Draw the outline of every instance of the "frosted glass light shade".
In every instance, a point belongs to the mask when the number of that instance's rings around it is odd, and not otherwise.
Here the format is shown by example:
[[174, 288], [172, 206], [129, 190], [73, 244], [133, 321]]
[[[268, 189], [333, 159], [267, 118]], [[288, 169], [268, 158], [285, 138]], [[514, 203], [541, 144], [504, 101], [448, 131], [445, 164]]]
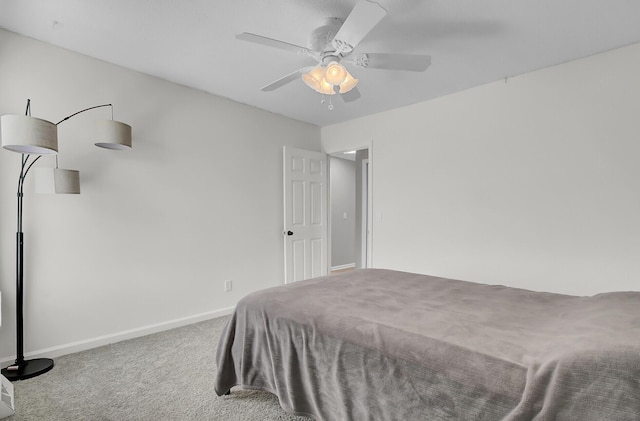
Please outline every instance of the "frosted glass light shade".
[[58, 150], [57, 133], [57, 126], [51, 122], [30, 116], [16, 115], [3, 115], [0, 119], [0, 133], [3, 148], [11, 151], [20, 153], [41, 155], [46, 154], [56, 154]]
[[354, 78], [353, 77], [348, 71], [345, 79], [340, 85], [340, 89], [339, 91], [341, 94], [349, 92], [351, 90], [358, 84], [359, 80]]
[[321, 83], [324, 78], [325, 69], [322, 65], [318, 65], [308, 73], [302, 74], [302, 78], [305, 83], [308, 86], [313, 89], [317, 92], [321, 92]]
[[327, 79], [323, 79], [320, 84], [321, 86], [320, 90], [317, 92], [327, 95], [335, 95], [336, 91], [333, 85], [329, 84], [326, 80]]
[[35, 180], [35, 193], [54, 194], [80, 194], [80, 186], [79, 171], [64, 169], [39, 167], [34, 169]]
[[331, 85], [340, 85], [347, 77], [348, 73], [344, 66], [337, 62], [331, 62], [327, 67], [325, 75], [325, 80]]
[[131, 149], [132, 145], [132, 130], [130, 125], [112, 120], [100, 120], [95, 122], [95, 141], [96, 139], [95, 145], [102, 148], [118, 150]]

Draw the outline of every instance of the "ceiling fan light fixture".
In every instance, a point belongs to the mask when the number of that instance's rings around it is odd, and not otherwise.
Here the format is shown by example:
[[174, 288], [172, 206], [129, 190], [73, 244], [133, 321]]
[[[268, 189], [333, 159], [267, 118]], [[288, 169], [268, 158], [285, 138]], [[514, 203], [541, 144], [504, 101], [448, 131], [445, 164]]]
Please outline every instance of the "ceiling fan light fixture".
[[337, 93], [346, 93], [353, 89], [359, 83], [358, 79], [356, 79], [347, 71], [345, 67], [336, 61], [331, 61], [326, 67], [321, 64], [317, 66], [310, 71], [301, 75], [301, 77], [305, 84], [317, 92], [324, 95], [334, 95]]

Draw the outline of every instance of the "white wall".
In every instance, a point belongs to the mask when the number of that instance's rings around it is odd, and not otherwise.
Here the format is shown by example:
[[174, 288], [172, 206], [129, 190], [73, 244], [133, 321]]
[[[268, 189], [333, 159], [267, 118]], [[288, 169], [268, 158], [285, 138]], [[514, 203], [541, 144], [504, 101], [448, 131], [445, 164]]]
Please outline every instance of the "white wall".
[[[283, 283], [282, 204], [282, 145], [320, 151], [320, 128], [167, 82], [0, 30], [0, 114], [23, 114], [27, 97], [32, 99], [32, 115], [56, 122], [79, 109], [108, 102], [115, 104], [115, 119], [132, 124], [134, 148], [130, 151], [109, 151], [94, 147], [90, 139], [92, 120], [112, 116], [108, 108], [90, 111], [59, 125], [60, 167], [81, 170], [82, 195], [33, 195], [33, 179], [27, 178], [24, 221], [25, 243], [25, 350], [27, 354], [47, 349], [49, 356], [148, 331], [223, 313], [249, 292]], [[20, 156], [2, 149], [0, 158], [0, 283], [3, 316], [0, 331], [0, 362], [15, 357], [15, 270], [16, 190]], [[223, 280], [233, 279], [233, 292], [223, 293]], [[42, 158], [37, 165], [54, 166], [54, 158]]]
[[356, 213], [356, 184], [355, 161], [330, 156], [330, 192], [331, 214], [331, 267], [337, 267], [355, 264]]
[[640, 60], [640, 44], [486, 85], [438, 99], [321, 129], [323, 149], [329, 153], [365, 144], [372, 145], [373, 195], [373, 265], [474, 281], [581, 295], [614, 290], [640, 290]]

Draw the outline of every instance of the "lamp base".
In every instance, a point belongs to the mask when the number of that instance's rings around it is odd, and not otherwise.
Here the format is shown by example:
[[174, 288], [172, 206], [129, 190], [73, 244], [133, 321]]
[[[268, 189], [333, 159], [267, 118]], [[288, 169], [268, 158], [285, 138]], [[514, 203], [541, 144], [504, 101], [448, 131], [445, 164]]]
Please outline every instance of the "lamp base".
[[8, 380], [13, 381], [28, 379], [50, 371], [54, 367], [54, 362], [52, 359], [42, 358], [37, 359], [25, 360], [20, 366], [12, 365], [1, 370], [2, 375], [6, 377]]

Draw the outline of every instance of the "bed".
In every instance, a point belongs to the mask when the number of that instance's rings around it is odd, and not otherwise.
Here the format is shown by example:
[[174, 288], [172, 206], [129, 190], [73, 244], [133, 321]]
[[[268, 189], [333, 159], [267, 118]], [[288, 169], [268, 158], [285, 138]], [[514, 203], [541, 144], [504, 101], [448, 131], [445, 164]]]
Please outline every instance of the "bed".
[[263, 390], [275, 394], [285, 411], [322, 420], [640, 420], [640, 292], [615, 292], [586, 297], [562, 295], [379, 269], [365, 269], [285, 285], [250, 294], [239, 302], [218, 343], [215, 386], [217, 395], [227, 394], [232, 387]]

